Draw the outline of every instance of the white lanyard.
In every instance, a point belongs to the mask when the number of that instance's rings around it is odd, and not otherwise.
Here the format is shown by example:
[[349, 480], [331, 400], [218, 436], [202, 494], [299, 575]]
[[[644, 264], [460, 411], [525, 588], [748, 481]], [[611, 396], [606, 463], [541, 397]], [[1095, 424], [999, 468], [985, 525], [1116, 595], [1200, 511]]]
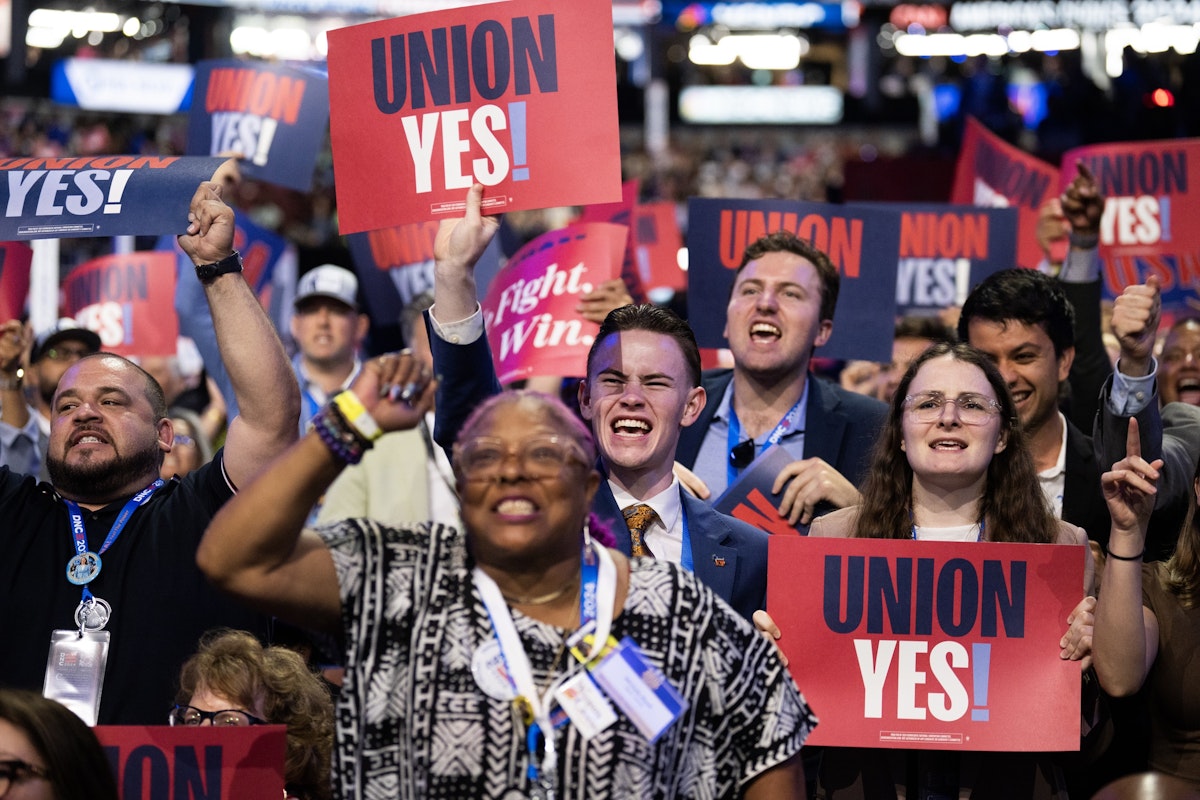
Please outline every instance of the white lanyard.
[[[551, 699], [559, 681], [552, 681], [543, 695], [538, 694], [529, 660], [520, 639], [509, 608], [494, 580], [477, 566], [473, 571], [473, 579], [487, 611], [513, 686], [518, 694], [530, 704], [535, 721], [543, 733], [546, 753], [539, 770], [554, 775], [557, 757], [550, 714]], [[582, 555], [580, 604], [581, 626], [595, 621], [595, 637], [587, 659], [599, 652], [608, 639], [613, 621], [616, 592], [616, 568], [607, 549], [589, 542], [585, 543]], [[590, 570], [595, 577], [587, 577]]]

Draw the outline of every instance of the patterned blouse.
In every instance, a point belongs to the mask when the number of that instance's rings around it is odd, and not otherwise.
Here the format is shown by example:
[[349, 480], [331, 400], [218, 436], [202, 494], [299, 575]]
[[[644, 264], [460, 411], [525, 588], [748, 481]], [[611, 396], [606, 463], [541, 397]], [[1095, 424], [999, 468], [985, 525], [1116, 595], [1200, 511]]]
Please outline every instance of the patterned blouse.
[[[470, 665], [476, 649], [493, 638], [491, 623], [470, 575], [473, 567], [462, 532], [431, 523], [395, 530], [368, 520], [349, 520], [321, 530], [336, 565], [343, 608], [345, 679], [336, 714], [335, 791], [344, 800], [399, 798], [503, 798], [528, 797], [526, 730], [511, 701], [490, 698], [476, 685]], [[625, 716], [588, 741], [569, 723], [556, 729], [559, 798], [731, 798], [759, 774], [796, 754], [817, 721], [769, 642], [709, 590], [675, 564], [647, 559], [634, 559], [625, 606], [611, 631], [618, 640], [629, 635], [690, 704], [684, 715], [651, 745]], [[584, 669], [574, 658], [558, 659], [567, 632], [512, 611], [538, 687]]]

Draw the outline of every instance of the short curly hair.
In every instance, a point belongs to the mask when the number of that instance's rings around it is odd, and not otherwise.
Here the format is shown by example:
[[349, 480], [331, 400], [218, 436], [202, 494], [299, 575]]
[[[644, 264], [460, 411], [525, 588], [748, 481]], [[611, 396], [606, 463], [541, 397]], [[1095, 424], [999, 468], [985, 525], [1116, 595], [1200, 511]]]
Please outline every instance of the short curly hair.
[[196, 653], [185, 662], [181, 670], [177, 703], [188, 704], [196, 693], [204, 689], [223, 696], [247, 709], [261, 708], [268, 722], [287, 725], [286, 782], [312, 800], [326, 800], [331, 796], [330, 761], [333, 743], [333, 706], [329, 690], [317, 675], [310, 671], [303, 658], [293, 650], [278, 646], [264, 646], [255, 636], [245, 631], [217, 629], [203, 635]]

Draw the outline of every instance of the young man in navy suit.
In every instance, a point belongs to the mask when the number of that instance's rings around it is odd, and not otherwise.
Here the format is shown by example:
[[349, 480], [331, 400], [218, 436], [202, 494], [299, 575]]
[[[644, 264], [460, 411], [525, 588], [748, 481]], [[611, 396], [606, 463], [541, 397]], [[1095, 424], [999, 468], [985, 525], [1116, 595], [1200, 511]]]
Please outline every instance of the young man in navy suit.
[[[642, 544], [654, 555], [686, 566], [746, 618], [765, 605], [767, 533], [717, 511], [683, 491], [672, 472], [680, 431], [693, 424], [705, 406], [705, 391], [700, 385], [700, 356], [691, 328], [670, 311], [652, 306], [624, 306], [608, 314], [589, 352], [587, 377], [578, 390], [582, 415], [591, 422], [606, 479], [596, 496], [592, 510], [617, 535], [618, 547], [630, 554], [635, 547], [625, 522], [624, 509], [644, 502], [658, 515], [645, 532]], [[445, 447], [451, 444], [462, 422], [483, 397], [500, 391], [483, 328], [472, 269], [496, 230], [497, 220], [479, 215], [482, 188], [477, 186], [469, 194], [465, 217], [442, 225], [435, 249], [435, 303], [428, 313], [435, 370], [439, 377], [435, 439]]]
[[776, 443], [793, 459], [777, 476], [772, 490], [778, 498], [780, 513], [805, 529], [814, 516], [859, 502], [858, 486], [865, 472], [873, 445], [887, 413], [885, 403], [844, 389], [809, 372], [813, 350], [829, 341], [840, 283], [837, 269], [820, 249], [784, 230], [761, 237], [746, 248], [727, 304], [726, 335], [734, 362], [733, 369], [707, 371], [702, 382], [710, 400], [697, 422], [682, 433], [676, 458], [700, 480], [691, 484], [702, 495], [719, 496], [755, 458]]

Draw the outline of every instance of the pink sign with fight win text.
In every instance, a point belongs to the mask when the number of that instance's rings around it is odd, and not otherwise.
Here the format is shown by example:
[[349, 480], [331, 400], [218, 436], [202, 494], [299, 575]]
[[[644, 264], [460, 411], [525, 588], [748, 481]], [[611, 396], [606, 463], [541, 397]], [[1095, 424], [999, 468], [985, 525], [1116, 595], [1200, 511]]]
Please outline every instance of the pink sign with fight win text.
[[584, 376], [587, 354], [599, 326], [582, 318], [576, 310], [580, 298], [601, 283], [620, 276], [629, 228], [607, 223], [586, 223], [548, 232], [524, 245], [496, 275], [482, 304], [487, 333], [499, 381], [504, 384], [536, 375]]

